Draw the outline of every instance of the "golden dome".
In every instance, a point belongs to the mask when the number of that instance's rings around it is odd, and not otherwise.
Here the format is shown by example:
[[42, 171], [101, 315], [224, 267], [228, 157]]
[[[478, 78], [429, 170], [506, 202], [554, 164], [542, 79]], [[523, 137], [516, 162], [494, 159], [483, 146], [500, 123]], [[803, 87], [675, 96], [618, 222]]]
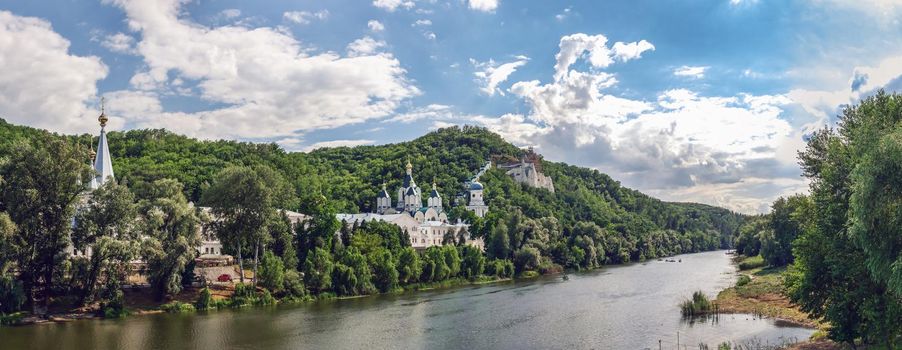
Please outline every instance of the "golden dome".
[[105, 127], [106, 124], [108, 120], [108, 118], [105, 114], [105, 110], [104, 106], [105, 98], [101, 98], [101, 113], [99, 117], [98, 118], [99, 123], [102, 128]]

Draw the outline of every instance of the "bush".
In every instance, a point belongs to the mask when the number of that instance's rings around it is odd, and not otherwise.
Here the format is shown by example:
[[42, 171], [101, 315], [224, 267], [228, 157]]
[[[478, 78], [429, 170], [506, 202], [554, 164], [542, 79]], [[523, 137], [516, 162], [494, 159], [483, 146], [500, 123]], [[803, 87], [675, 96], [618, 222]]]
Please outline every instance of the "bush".
[[736, 283], [736, 286], [739, 287], [744, 286], [751, 282], [751, 280], [750, 276], [746, 275], [742, 274], [744, 275], [740, 275]]
[[173, 313], [182, 313], [193, 312], [197, 309], [191, 304], [178, 301], [174, 301], [169, 303], [161, 305], [160, 309], [166, 312]]
[[120, 290], [116, 290], [111, 298], [107, 301], [102, 302], [100, 306], [100, 311], [101, 309], [104, 318], [121, 318], [127, 316], [128, 314], [127, 310], [125, 309], [124, 296], [123, 292]]
[[22, 283], [11, 276], [0, 276], [0, 312], [5, 313], [12, 313], [20, 310], [26, 299]]
[[536, 269], [539, 265], [540, 253], [537, 249], [533, 247], [528, 246], [522, 248], [518, 250], [514, 253], [514, 264], [517, 272], [521, 273], [525, 271], [531, 271]]
[[512, 262], [508, 260], [498, 259], [490, 261], [486, 264], [486, 273], [500, 278], [509, 278], [513, 277], [514, 273], [514, 266]]
[[765, 261], [760, 255], [752, 257], [748, 257], [742, 260], [738, 265], [739, 270], [748, 270], [765, 266]]
[[200, 291], [197, 301], [195, 303], [195, 308], [198, 310], [209, 310], [215, 308], [214, 301], [212, 297], [212, 294], [209, 288], [205, 288]]
[[712, 303], [704, 293], [700, 291], [693, 292], [693, 294], [691, 299], [684, 300], [680, 305], [682, 314], [685, 317], [690, 317], [705, 314], [712, 310]]
[[237, 307], [249, 306], [254, 304], [256, 300], [256, 291], [254, 286], [246, 284], [239, 283], [235, 285], [235, 289], [233, 294], [231, 297], [231, 302], [232, 306]]
[[284, 276], [283, 281], [283, 290], [287, 297], [292, 298], [300, 298], [306, 296], [308, 294], [299, 273], [293, 269], [287, 269]]
[[264, 288], [263, 292], [260, 297], [256, 298], [255, 301], [255, 305], [261, 306], [266, 305], [275, 305], [277, 302], [275, 298], [272, 295], [269, 290], [265, 289]]

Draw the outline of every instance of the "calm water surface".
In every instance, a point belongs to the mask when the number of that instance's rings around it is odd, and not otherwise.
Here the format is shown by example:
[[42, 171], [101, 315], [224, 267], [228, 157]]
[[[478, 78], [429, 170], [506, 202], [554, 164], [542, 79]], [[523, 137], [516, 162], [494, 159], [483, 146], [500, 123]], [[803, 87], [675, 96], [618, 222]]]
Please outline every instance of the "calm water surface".
[[710, 296], [735, 282], [736, 271], [723, 251], [676, 256], [682, 263], [652, 262], [607, 268], [585, 273], [575, 273], [532, 280], [441, 290], [323, 302], [302, 306], [215, 312], [206, 314], [137, 316], [121, 320], [90, 320], [65, 323], [0, 329], [0, 349], [343, 349], [523, 349], [527, 348], [586, 349], [657, 349], [659, 339], [665, 349], [675, 349], [678, 332], [680, 344], [696, 349], [701, 341], [713, 345], [723, 341], [746, 341], [756, 339], [773, 344], [785, 339], [806, 340], [813, 330], [794, 327], [783, 327], [771, 320], [763, 320], [744, 315], [721, 315], [718, 321], [690, 323], [682, 320], [677, 304], [695, 290], [703, 290]]

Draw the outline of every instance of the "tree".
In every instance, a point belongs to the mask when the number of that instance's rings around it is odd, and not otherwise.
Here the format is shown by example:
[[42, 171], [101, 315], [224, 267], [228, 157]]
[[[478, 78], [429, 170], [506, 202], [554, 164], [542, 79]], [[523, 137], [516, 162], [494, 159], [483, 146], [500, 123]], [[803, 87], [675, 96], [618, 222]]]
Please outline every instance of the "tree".
[[304, 265], [304, 277], [305, 283], [308, 289], [317, 294], [331, 290], [332, 286], [332, 275], [334, 266], [331, 255], [327, 250], [318, 247], [313, 249], [310, 254], [306, 257]]
[[373, 271], [375, 286], [382, 292], [388, 292], [396, 288], [398, 284], [398, 277], [399, 275], [391, 253], [387, 248], [381, 248], [369, 256], [370, 265]]
[[143, 255], [148, 267], [148, 279], [158, 299], [162, 299], [176, 295], [181, 291], [183, 274], [190, 261], [197, 255], [196, 247], [200, 244], [198, 226], [201, 222], [197, 208], [189, 204], [182, 191], [182, 186], [178, 181], [170, 179], [155, 180], [147, 194], [148, 198], [139, 202], [139, 210], [141, 217], [139, 229], [145, 238], [142, 244]]
[[118, 282], [123, 280], [127, 275], [129, 263], [137, 254], [137, 236], [133, 229], [137, 212], [135, 197], [128, 188], [113, 181], [108, 181], [93, 191], [85, 204], [76, 213], [71, 237], [74, 248], [84, 251], [90, 248], [92, 253], [89, 259], [88, 269], [82, 282], [81, 301], [83, 305], [93, 300], [97, 282], [100, 277], [118, 291]]
[[303, 202], [307, 204], [306, 212], [311, 216], [305, 223], [296, 227], [297, 234], [296, 234], [298, 257], [301, 261], [305, 261], [309, 251], [319, 248], [330, 250], [333, 246], [332, 241], [336, 233], [340, 228], [341, 222], [337, 220], [336, 215], [337, 212], [333, 205], [326, 201], [325, 197], [321, 196], [315, 196]]
[[461, 260], [456, 246], [450, 245], [442, 246], [442, 251], [444, 258], [445, 263], [448, 267], [448, 277], [456, 277], [460, 273], [461, 265]]
[[0, 165], [0, 176], [3, 180], [0, 197], [5, 210], [16, 226], [16, 262], [28, 301], [37, 315], [46, 312], [50, 301], [54, 279], [61, 262], [65, 259], [64, 251], [69, 242], [68, 234], [76, 202], [87, 187], [86, 179], [94, 178], [88, 163], [87, 149], [74, 146], [62, 139], [50, 136], [37, 136], [26, 142], [19, 142], [9, 149], [8, 159]]
[[[399, 252], [398, 259], [399, 282], [405, 284], [413, 283], [417, 281], [422, 271], [419, 255], [412, 247], [405, 247]], [[479, 255], [481, 256], [481, 251]]]
[[540, 254], [538, 250], [534, 247], [526, 246], [516, 251], [514, 255], [514, 265], [518, 273], [525, 271], [535, 270], [539, 264]]
[[[894, 341], [902, 331], [902, 303], [893, 290], [880, 262], [898, 236], [898, 226], [895, 232], [879, 223], [896, 220], [893, 204], [898, 192], [892, 181], [898, 174], [891, 171], [899, 155], [882, 153], [878, 150], [886, 140], [884, 136], [895, 132], [902, 121], [902, 95], [888, 95], [881, 91], [875, 96], [862, 100], [859, 105], [845, 108], [841, 117], [840, 130], [825, 129], [817, 132], [808, 139], [806, 150], [799, 155], [804, 175], [811, 180], [810, 195], [812, 205], [799, 214], [811, 219], [793, 245], [795, 261], [785, 282], [792, 300], [806, 312], [829, 322], [828, 336], [833, 340], [854, 344], [857, 340], [866, 343], [883, 342], [887, 348], [894, 348]], [[886, 164], [879, 164], [876, 158], [878, 154], [887, 159]], [[875, 242], [862, 242], [863, 236]], [[874, 213], [863, 213], [868, 206]], [[886, 151], [894, 146], [887, 145]]]
[[[852, 192], [850, 203], [850, 233], [863, 248], [870, 273], [878, 280], [888, 285], [896, 296], [902, 299], [902, 175], [902, 128], [897, 127], [894, 131], [888, 133], [877, 140], [870, 149], [862, 152], [862, 159], [851, 174]], [[897, 125], [902, 122], [897, 120]]]
[[769, 223], [770, 228], [759, 233], [759, 238], [761, 246], [761, 254], [765, 261], [772, 266], [783, 266], [792, 262], [793, 258], [792, 253], [792, 242], [801, 234], [803, 223], [802, 221], [806, 219], [798, 214], [808, 203], [807, 197], [800, 195], [796, 195], [785, 199], [781, 197], [773, 203]]
[[461, 274], [468, 279], [473, 279], [484, 273], [486, 260], [481, 251], [475, 247], [470, 245], [466, 245], [461, 248], [463, 257], [461, 263]]
[[277, 207], [288, 204], [292, 193], [283, 177], [275, 171], [266, 166], [247, 167], [241, 166], [232, 166], [223, 170], [217, 175], [212, 184], [204, 193], [201, 201], [210, 207], [215, 219], [213, 226], [222, 242], [236, 251], [239, 264], [241, 282], [244, 283], [243, 246], [253, 247], [254, 257], [255, 284], [258, 261], [259, 247], [270, 239], [267, 228], [272, 222], [279, 220]]
[[16, 251], [14, 239], [16, 239], [16, 227], [10, 218], [8, 214], [4, 212], [0, 212], [0, 276], [5, 275], [8, 270], [15, 261], [15, 255]]
[[341, 263], [350, 268], [350, 272], [354, 274], [354, 279], [347, 281], [352, 283], [348, 287], [350, 293], [354, 295], [359, 294], [369, 294], [376, 290], [373, 284], [373, 274], [366, 258], [356, 247], [352, 246], [345, 249], [341, 254]]
[[509, 257], [511, 248], [508, 236], [507, 227], [503, 222], [499, 222], [491, 231], [488, 242], [487, 252], [489, 257], [497, 259], [505, 259]]
[[260, 281], [263, 287], [275, 293], [281, 292], [283, 288], [285, 268], [282, 260], [270, 251], [264, 253], [261, 266]]

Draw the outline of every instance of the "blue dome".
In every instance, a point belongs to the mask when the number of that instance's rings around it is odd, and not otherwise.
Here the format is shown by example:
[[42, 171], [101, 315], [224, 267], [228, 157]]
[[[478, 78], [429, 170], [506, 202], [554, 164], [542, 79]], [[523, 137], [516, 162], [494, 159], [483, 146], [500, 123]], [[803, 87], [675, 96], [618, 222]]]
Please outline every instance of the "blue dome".
[[480, 183], [475, 181], [471, 183], [470, 186], [469, 190], [483, 190], [483, 185]]

